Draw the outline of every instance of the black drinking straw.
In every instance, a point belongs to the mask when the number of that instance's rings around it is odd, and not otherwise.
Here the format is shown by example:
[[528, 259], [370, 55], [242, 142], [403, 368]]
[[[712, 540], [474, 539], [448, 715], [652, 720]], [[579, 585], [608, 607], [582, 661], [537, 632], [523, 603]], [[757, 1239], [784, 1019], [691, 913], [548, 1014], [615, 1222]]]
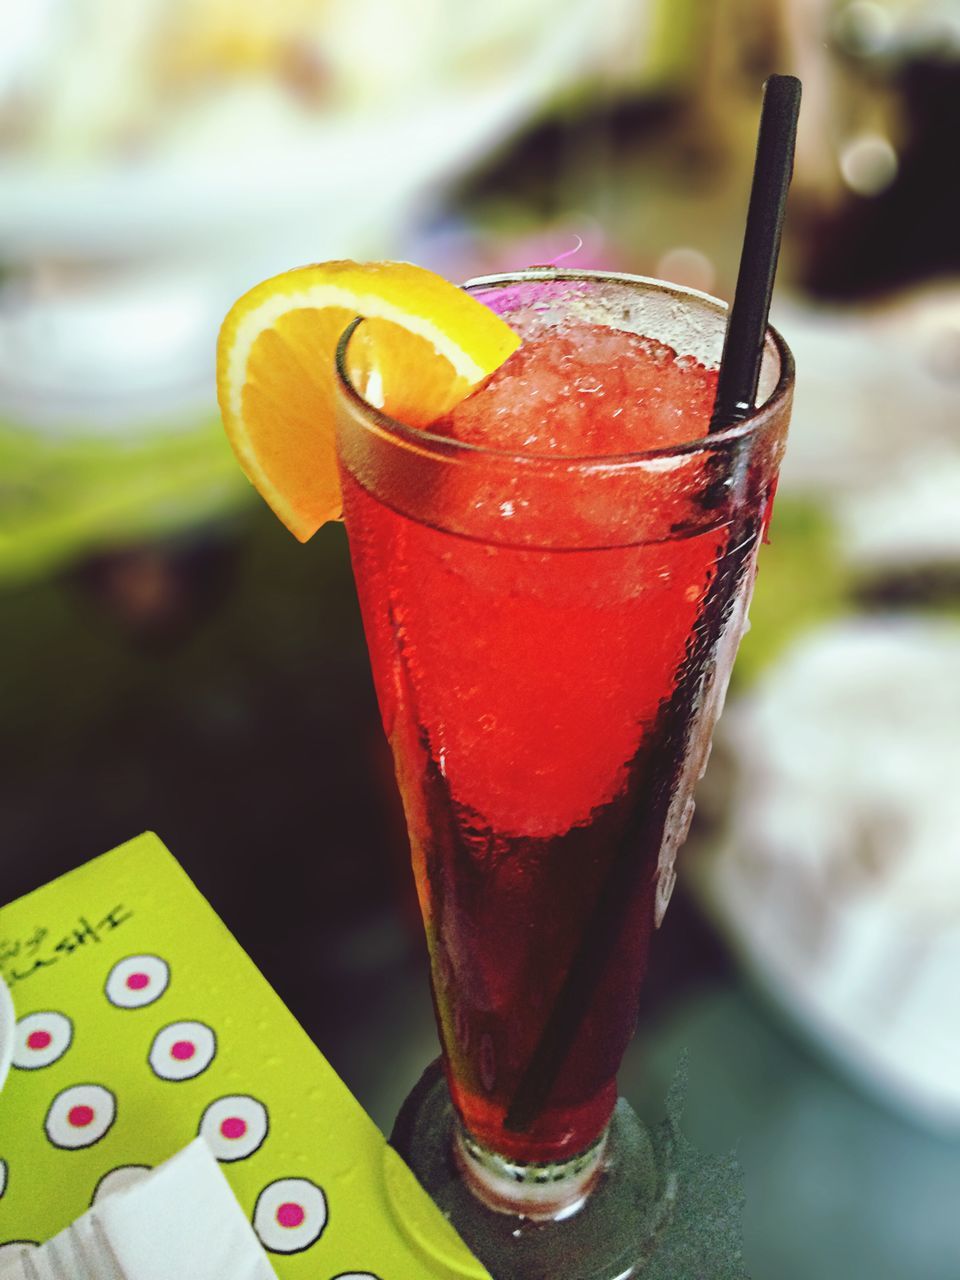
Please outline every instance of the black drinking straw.
[[[655, 750], [661, 765], [635, 803], [597, 903], [554, 1006], [505, 1116], [506, 1129], [524, 1133], [540, 1114], [597, 991], [624, 924], [626, 914], [646, 863], [636, 852], [662, 838], [668, 808], [700, 682], [700, 674], [736, 594], [756, 530], [738, 530], [732, 540], [734, 547], [704, 602], [686, 672], [659, 719]], [[765, 82], [755, 165], [736, 289], [728, 318], [710, 432], [717, 432], [747, 418], [754, 408], [793, 159], [801, 90], [798, 78], [775, 74]]]
[[795, 141], [802, 85], [795, 76], [773, 75], [765, 82], [752, 184], [736, 286], [725, 335], [710, 431], [717, 432], [747, 418], [754, 408], [789, 187], [792, 175]]

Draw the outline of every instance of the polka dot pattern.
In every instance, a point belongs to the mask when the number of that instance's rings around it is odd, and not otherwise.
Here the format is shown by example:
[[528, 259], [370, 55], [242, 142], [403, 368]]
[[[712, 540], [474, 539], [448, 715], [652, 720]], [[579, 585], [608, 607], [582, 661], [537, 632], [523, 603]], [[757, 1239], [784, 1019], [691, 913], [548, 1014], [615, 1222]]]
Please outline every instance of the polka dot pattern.
[[262, 1146], [268, 1134], [269, 1122], [267, 1110], [261, 1102], [247, 1095], [229, 1095], [212, 1102], [204, 1112], [199, 1129], [199, 1136], [204, 1139], [216, 1158], [222, 1162], [231, 1162], [248, 1158]]
[[323, 1191], [309, 1180], [301, 1178], [285, 1178], [274, 1181], [264, 1188], [257, 1200], [253, 1221], [254, 1228], [261, 1242], [268, 1251], [279, 1254], [293, 1254], [302, 1252], [314, 1245], [326, 1228], [328, 1217], [327, 1201]]
[[27, 1015], [19, 1020], [16, 1027], [13, 1055], [13, 1066], [21, 1070], [37, 1070], [51, 1066], [66, 1054], [73, 1042], [73, 1025], [71, 1019], [62, 1013], [51, 1011], [43, 1011]]
[[[270, 1113], [261, 1099], [241, 1092], [217, 1096], [223, 1088], [261, 1087], [270, 1096], [256, 1050], [246, 1050], [249, 1082], [230, 1063], [244, 1057], [244, 1044], [235, 1044], [225, 1002], [219, 1015], [201, 974], [190, 977], [200, 995], [192, 1009], [183, 997], [190, 985], [184, 977], [173, 1009], [168, 1003], [139, 1018], [123, 1012], [150, 1008], [170, 992], [171, 964], [158, 955], [137, 952], [113, 963], [113, 957], [138, 945], [135, 929], [124, 935], [119, 950], [91, 945], [130, 916], [126, 908], [117, 908], [110, 920], [77, 928], [56, 950], [65, 956], [82, 947], [81, 959], [71, 971], [77, 975], [76, 1025], [68, 1014], [51, 1008], [9, 1019], [9, 1034], [0, 1037], [14, 1068], [42, 1073], [34, 1080], [13, 1081], [14, 1086], [34, 1090], [36, 1107], [23, 1112], [23, 1134], [0, 1157], [0, 1216], [14, 1214], [0, 1234], [0, 1275], [21, 1271], [18, 1260], [41, 1247], [31, 1240], [3, 1238], [40, 1228], [20, 1216], [31, 1191], [28, 1151], [46, 1143], [54, 1174], [44, 1187], [57, 1209], [69, 1207], [72, 1217], [142, 1183], [152, 1172], [148, 1164], [116, 1164], [121, 1159], [156, 1158], [150, 1149], [156, 1116], [169, 1107], [193, 1124], [218, 1161], [225, 1163], [253, 1158], [277, 1130], [268, 1149], [268, 1169], [309, 1170], [296, 1156], [286, 1165], [282, 1148], [297, 1152], [297, 1116]], [[260, 1192], [251, 1218], [258, 1238], [271, 1255], [296, 1256], [314, 1249], [329, 1226], [331, 1209], [325, 1190], [305, 1176], [282, 1177], [263, 1186], [269, 1174], [254, 1163], [248, 1168]], [[225, 1033], [223, 1061], [196, 1089], [170, 1090], [162, 1083], [195, 1080], [215, 1064], [221, 1047], [214, 1026]], [[29, 989], [34, 1001], [58, 1001], [57, 988], [39, 980]], [[370, 1270], [348, 1270], [329, 1280], [383, 1280]], [[89, 1076], [79, 1060], [94, 1056], [101, 1065], [90, 1073], [106, 1083], [69, 1083]], [[167, 1021], [182, 1013], [199, 1013], [209, 1007], [212, 1025], [197, 1020]], [[67, 1057], [67, 1067], [44, 1077], [42, 1070]], [[329, 1275], [321, 1247], [313, 1251], [320, 1260], [319, 1280]], [[180, 983], [181, 965], [175, 952], [170, 956]], [[94, 1147], [88, 1157], [69, 1155]], [[336, 1216], [336, 1188], [330, 1187]]]
[[176, 1082], [192, 1079], [206, 1071], [215, 1058], [217, 1047], [215, 1034], [209, 1026], [199, 1022], [186, 1021], [169, 1024], [156, 1034], [149, 1055], [149, 1063], [155, 1074], [161, 1079]]
[[76, 1085], [62, 1091], [54, 1099], [48, 1111], [44, 1126], [48, 1138], [53, 1146], [66, 1150], [76, 1150], [92, 1146], [103, 1139], [112, 1127], [116, 1118], [116, 1100], [109, 1090], [99, 1085]]
[[111, 970], [105, 983], [105, 993], [111, 1004], [122, 1009], [138, 1009], [151, 1005], [166, 992], [170, 979], [170, 969], [166, 961], [154, 955], [133, 955], [119, 961]]

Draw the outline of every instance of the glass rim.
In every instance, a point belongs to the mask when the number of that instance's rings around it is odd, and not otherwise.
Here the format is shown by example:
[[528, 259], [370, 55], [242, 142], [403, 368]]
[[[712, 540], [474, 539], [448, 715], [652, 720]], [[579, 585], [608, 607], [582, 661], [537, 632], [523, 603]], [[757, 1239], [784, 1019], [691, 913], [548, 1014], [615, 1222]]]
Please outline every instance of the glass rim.
[[[356, 389], [347, 371], [346, 360], [349, 342], [365, 317], [358, 315], [346, 328], [336, 344], [335, 375], [341, 392], [376, 428], [399, 444], [449, 460], [511, 462], [523, 468], [568, 470], [577, 467], [620, 469], [636, 464], [718, 450], [758, 434], [769, 421], [775, 420], [792, 389], [796, 369], [791, 350], [775, 326], [767, 325], [764, 346], [771, 342], [781, 362], [777, 382], [766, 400], [741, 421], [723, 430], [690, 440], [624, 454], [558, 455], [513, 452], [461, 441], [401, 422], [371, 403]], [[729, 303], [702, 291], [655, 278], [619, 272], [532, 267], [519, 271], [473, 277], [460, 286], [467, 293], [543, 280], [575, 281], [646, 286], [682, 301], [698, 301], [716, 312], [726, 313]]]

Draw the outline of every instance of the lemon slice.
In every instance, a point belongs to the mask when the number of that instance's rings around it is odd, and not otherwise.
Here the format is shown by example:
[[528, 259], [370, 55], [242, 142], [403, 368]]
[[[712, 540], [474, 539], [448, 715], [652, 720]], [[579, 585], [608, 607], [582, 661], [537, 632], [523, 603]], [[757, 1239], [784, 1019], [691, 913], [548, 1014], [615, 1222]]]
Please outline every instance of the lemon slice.
[[246, 475], [284, 523], [303, 542], [325, 522], [341, 516], [341, 496], [334, 441], [335, 349], [342, 332], [358, 314], [367, 318], [354, 341], [363, 347], [363, 365], [377, 391], [379, 408], [414, 427], [424, 427], [453, 408], [519, 346], [520, 339], [501, 318], [467, 293], [427, 270], [405, 263], [336, 261], [291, 270], [259, 284], [234, 304], [221, 327], [217, 356], [218, 397], [227, 436]]

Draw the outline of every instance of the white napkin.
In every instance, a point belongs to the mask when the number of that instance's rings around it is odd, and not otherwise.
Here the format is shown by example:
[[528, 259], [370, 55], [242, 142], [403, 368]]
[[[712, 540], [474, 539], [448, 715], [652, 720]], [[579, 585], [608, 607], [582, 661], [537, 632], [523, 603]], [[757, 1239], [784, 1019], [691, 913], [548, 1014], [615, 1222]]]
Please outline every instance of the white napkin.
[[207, 1144], [197, 1140], [135, 1185], [109, 1195], [65, 1231], [46, 1244], [0, 1264], [0, 1280], [171, 1280], [171, 1276], [202, 1280], [278, 1280]]

